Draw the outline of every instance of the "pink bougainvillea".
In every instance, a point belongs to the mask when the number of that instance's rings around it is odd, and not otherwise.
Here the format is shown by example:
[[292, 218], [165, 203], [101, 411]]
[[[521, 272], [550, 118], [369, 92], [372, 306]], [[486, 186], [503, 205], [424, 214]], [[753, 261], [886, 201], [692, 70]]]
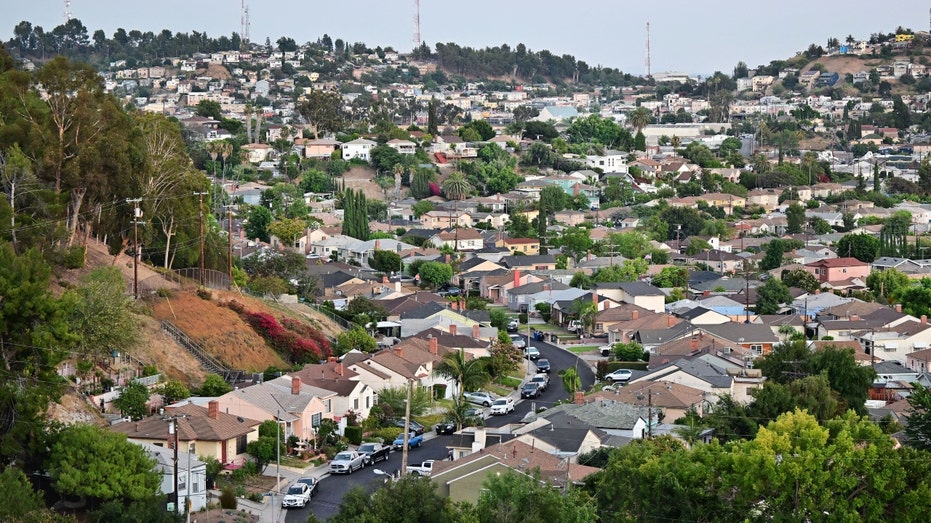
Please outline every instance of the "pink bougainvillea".
[[241, 313], [252, 328], [265, 339], [268, 344], [281, 354], [287, 357], [294, 363], [316, 363], [332, 354], [332, 349], [329, 341], [320, 331], [298, 321], [288, 318], [279, 321], [270, 314], [262, 312], [242, 311]]

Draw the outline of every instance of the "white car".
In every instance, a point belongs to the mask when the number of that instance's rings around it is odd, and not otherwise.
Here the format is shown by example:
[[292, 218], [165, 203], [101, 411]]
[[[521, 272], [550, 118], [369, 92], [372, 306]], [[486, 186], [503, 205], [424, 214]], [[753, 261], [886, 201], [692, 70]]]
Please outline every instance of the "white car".
[[513, 398], [508, 397], [496, 399], [492, 404], [491, 409], [491, 415], [502, 415], [510, 413], [515, 410], [515, 402]]
[[540, 358], [540, 354], [539, 350], [535, 347], [530, 346], [526, 348], [525, 353], [525, 357], [531, 360], [537, 360]]
[[330, 474], [341, 473], [351, 474], [355, 470], [363, 468], [365, 464], [363, 455], [355, 451], [345, 451], [337, 454], [330, 464]]
[[523, 349], [526, 345], [525, 340], [520, 335], [514, 334], [509, 335], [513, 346], [518, 349]]
[[282, 500], [282, 507], [305, 507], [311, 497], [311, 491], [307, 484], [301, 483], [295, 483], [290, 487]]
[[495, 399], [496, 398], [487, 392], [477, 391], [479, 392], [464, 392], [463, 397], [469, 402], [487, 407], [491, 406]]
[[611, 383], [620, 382], [625, 382], [629, 381], [632, 376], [632, 372], [628, 369], [618, 369], [611, 373], [605, 375], [604, 380]]

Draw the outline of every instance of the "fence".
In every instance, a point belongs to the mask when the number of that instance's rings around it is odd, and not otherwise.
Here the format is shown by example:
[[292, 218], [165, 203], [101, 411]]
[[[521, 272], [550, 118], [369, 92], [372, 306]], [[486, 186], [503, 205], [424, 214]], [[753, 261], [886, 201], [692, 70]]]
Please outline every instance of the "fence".
[[246, 374], [243, 370], [233, 370], [226, 367], [208, 353], [198, 344], [177, 327], [167, 320], [161, 322], [162, 329], [197, 359], [203, 368], [208, 371], [222, 376], [228, 382], [233, 383], [241, 381]]

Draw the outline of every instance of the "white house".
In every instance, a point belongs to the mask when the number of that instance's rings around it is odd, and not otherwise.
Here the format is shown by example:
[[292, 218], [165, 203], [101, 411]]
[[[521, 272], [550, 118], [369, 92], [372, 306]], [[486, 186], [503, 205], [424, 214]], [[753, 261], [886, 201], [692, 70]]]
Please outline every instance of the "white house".
[[342, 149], [342, 157], [344, 160], [348, 160], [356, 158], [366, 161], [370, 161], [370, 155], [371, 149], [377, 145], [377, 142], [363, 138], [359, 138], [343, 144]]

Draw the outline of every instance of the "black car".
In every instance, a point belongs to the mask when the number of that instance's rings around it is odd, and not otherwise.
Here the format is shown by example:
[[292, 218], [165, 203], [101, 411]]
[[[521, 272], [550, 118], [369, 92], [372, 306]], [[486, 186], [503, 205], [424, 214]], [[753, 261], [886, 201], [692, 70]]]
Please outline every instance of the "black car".
[[[425, 427], [419, 423], [413, 420], [410, 420], [409, 425], [409, 429], [417, 435], [422, 435], [425, 431]], [[405, 425], [405, 419], [399, 419], [395, 421], [395, 426], [399, 428], [403, 429]]]
[[457, 424], [453, 421], [445, 421], [435, 425], [434, 429], [437, 435], [444, 434], [452, 434], [456, 432]]
[[541, 373], [549, 373], [551, 369], [550, 362], [546, 358], [542, 358], [536, 361], [537, 371]]
[[538, 384], [533, 382], [529, 382], [521, 386], [521, 390], [520, 388], [521, 398], [536, 398], [540, 396], [541, 392], [540, 388]]

